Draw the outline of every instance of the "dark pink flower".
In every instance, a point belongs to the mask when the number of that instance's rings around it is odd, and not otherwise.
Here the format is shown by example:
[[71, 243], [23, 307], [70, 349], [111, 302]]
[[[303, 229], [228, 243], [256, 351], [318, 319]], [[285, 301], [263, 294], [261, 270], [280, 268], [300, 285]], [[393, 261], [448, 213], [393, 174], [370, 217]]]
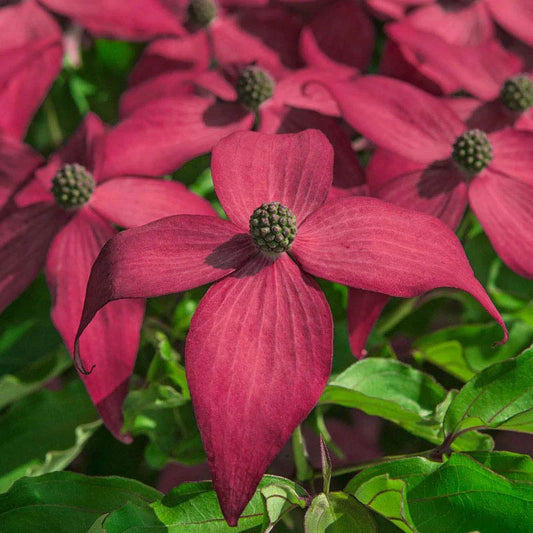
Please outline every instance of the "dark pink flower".
[[52, 11], [70, 19], [95, 35], [104, 37], [133, 40], [145, 40], [162, 35], [183, 35], [185, 31], [176, 18], [166, 7], [163, 0], [57, 0], [39, 0], [42, 4]]
[[[86, 300], [78, 335], [82, 335], [95, 316], [107, 303], [126, 298], [143, 298], [178, 292], [215, 281], [200, 303], [192, 321], [185, 348], [186, 371], [195, 412], [222, 510], [229, 524], [234, 526], [269, 464], [316, 403], [329, 377], [332, 355], [332, 317], [326, 300], [312, 276], [372, 291], [407, 297], [441, 286], [459, 287], [473, 294], [503, 327], [503, 321], [474, 275], [455, 235], [440, 220], [367, 197], [352, 197], [326, 202], [332, 179], [333, 151], [325, 136], [315, 129], [295, 134], [273, 135], [251, 132], [238, 132], [219, 142], [212, 153], [212, 173], [216, 192], [229, 220], [206, 216], [174, 216], [120, 233], [106, 244], [94, 265], [88, 284]], [[93, 365], [92, 357], [80, 345], [78, 365]]]
[[341, 68], [347, 68], [348, 73], [352, 73], [353, 69], [364, 70], [369, 66], [375, 44], [375, 32], [373, 23], [359, 0], [337, 0], [324, 6], [303, 29], [300, 39], [300, 50], [306, 65], [325, 69], [332, 68], [337, 71]]
[[[34, 178], [0, 214], [0, 312], [17, 297], [44, 267], [52, 298], [52, 320], [72, 354], [75, 334], [82, 309], [83, 299], [91, 265], [105, 242], [117, 232], [113, 225], [125, 227], [137, 226], [168, 215], [180, 213], [212, 214], [213, 210], [206, 201], [188, 191], [179, 183], [135, 176], [127, 173], [110, 174], [107, 170], [102, 148], [105, 143], [104, 126], [95, 115], [89, 115], [71, 139], [43, 165], [35, 169], [41, 159], [27, 147], [27, 162], [20, 162], [20, 151], [16, 153], [19, 162], [15, 169], [24, 180], [30, 170], [25, 167], [33, 166]], [[113, 303], [92, 324], [83, 340], [83, 348], [99, 366], [90, 379], [83, 378], [92, 399], [109, 429], [118, 439], [129, 440], [120, 433], [122, 424], [121, 405], [126, 394], [137, 351], [144, 306], [139, 300]]]
[[497, 40], [491, 39], [477, 45], [461, 45], [448, 43], [439, 36], [413, 28], [409, 23], [395, 23], [386, 26], [385, 31], [389, 38], [386, 44], [380, 70], [382, 74], [404, 80], [434, 94], [451, 94], [462, 90], [482, 98], [492, 89], [496, 78], [520, 72], [522, 68], [522, 62], [518, 56], [504, 49]]
[[[366, 0], [372, 7], [393, 18], [402, 18], [415, 28], [432, 33], [453, 44], [479, 44], [495, 36], [494, 21], [513, 35], [527, 43], [533, 44], [533, 36], [531, 29], [533, 22], [533, 6], [529, 0], [507, 0], [503, 2], [499, 0]], [[406, 14], [407, 7], [416, 7]]]
[[[492, 152], [492, 160], [488, 157], [483, 161], [479, 172], [475, 169], [465, 170], [453, 155], [454, 145], [470, 128], [443, 102], [403, 82], [377, 76], [368, 76], [349, 83], [337, 83], [330, 86], [348, 123], [379, 147], [366, 170], [369, 193], [389, 202], [436, 216], [452, 228], [457, 227], [469, 202], [498, 254], [508, 266], [523, 276], [533, 277], [533, 255], [527, 252], [533, 244], [533, 213], [530, 200], [533, 196], [533, 134], [506, 129], [486, 135], [473, 133], [481, 149], [488, 146]], [[368, 334], [387, 300], [381, 295], [351, 291], [348, 304], [348, 324], [352, 349], [357, 356], [361, 355]]]
[[[501, 69], [493, 68], [494, 74], [492, 80], [485, 84], [483, 94], [480, 98], [449, 98], [446, 103], [463, 119], [469, 128], [476, 128], [489, 132], [508, 127], [513, 127], [518, 130], [533, 131], [533, 73], [522, 72], [518, 73], [509, 73], [509, 69]], [[465, 76], [469, 74], [465, 68]]]
[[[131, 75], [132, 86], [122, 97], [121, 108], [124, 119], [109, 135], [121, 137], [121, 143], [130, 153], [131, 170], [142, 171], [145, 165], [156, 166], [160, 174], [167, 173], [194, 157], [207, 152], [222, 138], [233, 132], [255, 128], [267, 133], [298, 132], [310, 127], [320, 129], [327, 135], [336, 152], [334, 185], [336, 193], [342, 194], [364, 184], [363, 171], [351, 147], [349, 139], [337, 120], [320, 114], [338, 115], [336, 103], [324, 88], [315, 84], [304, 90], [308, 81], [325, 75], [333, 76], [332, 72], [312, 68], [290, 71], [260, 51], [252, 64], [245, 62], [221, 64], [217, 69], [208, 69], [209, 62], [208, 41], [206, 34], [199, 33], [180, 40], [162, 40], [151, 43]], [[147, 155], [155, 146], [161, 157], [156, 159], [153, 154]], [[262, 91], [260, 99], [251, 96], [254, 90]], [[247, 50], [242, 58], [247, 60], [254, 57]], [[141, 138], [136, 132], [141, 129], [144, 134]], [[109, 154], [108, 160], [111, 165], [113, 154]]]
[[[351, 83], [338, 83], [331, 87], [348, 122], [379, 147], [367, 169], [369, 193], [384, 200], [436, 216], [453, 228], [458, 226], [468, 201], [499, 256], [511, 269], [526, 277], [533, 278], [533, 255], [527, 252], [533, 244], [533, 211], [531, 205], [533, 194], [533, 133], [515, 131], [507, 129], [487, 134], [478, 130], [471, 130], [441, 101], [403, 82], [377, 76], [370, 76]], [[355, 311], [349, 326], [354, 338], [352, 347], [357, 355], [362, 349], [361, 339], [373, 324], [369, 312]], [[382, 298], [364, 294], [364, 299], [376, 318], [385, 303]], [[358, 332], [359, 320], [366, 320], [362, 327], [363, 333]], [[357, 298], [354, 294], [352, 306], [358, 307]]]
[[22, 139], [31, 119], [60, 70], [63, 52], [60, 29], [52, 17], [32, 0], [26, 0], [17, 5], [0, 8], [0, 55], [1, 59], [0, 74], [0, 133]]

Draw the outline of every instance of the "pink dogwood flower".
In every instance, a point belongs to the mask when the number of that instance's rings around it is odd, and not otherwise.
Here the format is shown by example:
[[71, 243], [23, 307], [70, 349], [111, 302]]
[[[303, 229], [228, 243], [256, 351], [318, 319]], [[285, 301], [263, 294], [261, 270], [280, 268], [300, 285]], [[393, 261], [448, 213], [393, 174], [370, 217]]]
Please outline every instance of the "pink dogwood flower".
[[510, 74], [521, 72], [522, 62], [518, 56], [507, 50], [494, 38], [476, 45], [448, 43], [439, 36], [414, 28], [408, 23], [399, 22], [394, 24], [389, 24], [384, 28], [388, 38], [379, 71], [384, 75], [401, 79], [434, 94], [452, 94], [461, 90], [483, 99], [495, 82], [504, 73]]
[[[336, 149], [334, 194], [346, 194], [364, 185], [364, 173], [351, 147], [349, 138], [337, 120], [326, 115], [338, 115], [338, 107], [327, 91], [315, 84], [310, 90], [302, 91], [308, 80], [325, 75], [333, 77], [332, 70], [311, 69], [288, 70], [272, 56], [259, 50], [256, 57], [248, 50], [239, 58], [244, 62], [221, 64], [217, 69], [209, 69], [208, 39], [203, 33], [179, 40], [163, 40], [152, 42], [132, 73], [130, 89], [122, 96], [121, 112], [124, 119], [109, 135], [121, 138], [121, 145], [130, 153], [131, 171], [141, 171], [147, 164], [152, 171], [155, 164], [160, 174], [165, 174], [196, 156], [208, 152], [222, 138], [233, 132], [250, 130], [254, 127], [266, 133], [284, 133], [297, 132], [307, 128], [322, 129]], [[114, 154], [109, 152], [108, 161], [111, 166]], [[136, 134], [141, 127], [144, 133], [142, 137]], [[253, 64], [245, 62], [255, 57]]]
[[[167, 215], [179, 213], [212, 214], [213, 210], [208, 202], [188, 191], [179, 183], [136, 176], [126, 173], [110, 174], [107, 170], [102, 148], [105, 143], [104, 126], [95, 115], [89, 115], [72, 138], [43, 165], [40, 157], [27, 147], [24, 162], [20, 150], [10, 157], [20, 163], [13, 169], [5, 169], [8, 176], [15, 171], [24, 179], [33, 168], [33, 178], [25, 188], [19, 191], [0, 214], [0, 312], [22, 292], [44, 267], [47, 281], [52, 295], [52, 319], [70, 352], [73, 353], [74, 338], [81, 314], [85, 290], [91, 266], [104, 243], [118, 231], [113, 226], [129, 227], [140, 225]], [[110, 431], [119, 439], [129, 441], [129, 437], [121, 435], [122, 418], [121, 409], [137, 352], [144, 307], [141, 301], [125, 301], [111, 304], [91, 326], [82, 345], [98, 366], [90, 379], [83, 378], [90, 395]]]
[[[533, 133], [514, 131], [508, 128], [487, 134], [479, 130], [471, 129], [442, 101], [416, 88], [399, 81], [378, 76], [369, 76], [350, 83], [338, 83], [330, 86], [348, 123], [379, 147], [367, 169], [369, 193], [389, 202], [436, 216], [452, 228], [457, 228], [468, 202], [473, 209], [497, 253], [508, 266], [522, 276], [533, 278], [533, 255], [529, 251], [533, 245], [533, 211], [531, 205], [533, 194]], [[356, 355], [360, 353], [368, 332], [386, 301], [380, 296], [353, 294], [349, 306], [349, 328], [353, 337], [352, 349]], [[365, 301], [366, 311], [362, 311], [361, 298]], [[350, 320], [350, 311], [353, 307], [353, 314]]]
[[2, 59], [0, 69], [0, 100], [1, 104], [0, 121], [0, 133], [21, 139], [25, 134], [32, 117], [44, 98], [49, 88], [60, 71], [63, 51], [61, 31], [54, 19], [33, 0], [26, 0], [18, 4], [0, 8], [0, 55]]
[[[315, 129], [295, 134], [270, 135], [254, 132], [237, 132], [219, 142], [212, 151], [212, 173], [216, 192], [229, 220], [206, 216], [174, 216], [122, 232], [105, 244], [91, 271], [78, 337], [83, 344], [85, 330], [107, 304], [126, 298], [144, 298], [179, 292], [215, 281], [201, 301], [191, 323], [185, 349], [185, 364], [192, 400], [221, 508], [229, 524], [234, 526], [268, 466], [292, 433], [314, 407], [328, 379], [332, 358], [332, 316], [327, 302], [312, 275], [369, 291], [407, 297], [441, 286], [457, 287], [472, 294], [504, 328], [503, 321], [475, 276], [454, 233], [439, 220], [367, 197], [349, 197], [326, 202], [332, 180], [333, 150], [326, 137]], [[77, 352], [81, 368], [94, 363], [81, 344]]]
[[[529, 0], [508, 0], [504, 2], [500, 0], [366, 0], [373, 8], [395, 19], [401, 18], [417, 29], [434, 33], [448, 42], [456, 44], [479, 44], [495, 36], [495, 22], [501, 26], [511, 34], [529, 44], [533, 44], [533, 36], [531, 30], [533, 23], [533, 6]], [[410, 7], [414, 8], [406, 12]]]

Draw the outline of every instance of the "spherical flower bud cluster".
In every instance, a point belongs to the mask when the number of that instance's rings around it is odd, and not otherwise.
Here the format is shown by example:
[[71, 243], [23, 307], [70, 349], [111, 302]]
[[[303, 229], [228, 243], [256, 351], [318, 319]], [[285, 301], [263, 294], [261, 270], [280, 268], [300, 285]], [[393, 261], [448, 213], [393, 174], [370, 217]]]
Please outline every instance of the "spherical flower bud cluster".
[[277, 202], [264, 203], [254, 211], [250, 219], [250, 231], [254, 243], [258, 249], [267, 254], [277, 254], [285, 252], [289, 250], [297, 233], [296, 218], [291, 210]]
[[274, 89], [274, 82], [270, 76], [263, 70], [254, 66], [249, 66], [242, 72], [237, 81], [237, 92], [239, 102], [249, 109], [256, 112], [261, 104], [272, 96]]
[[470, 174], [476, 174], [480, 172], [488, 166], [493, 157], [492, 147], [486, 134], [482, 130], [474, 129], [466, 132], [457, 138], [453, 146], [453, 152], [452, 156], [455, 162], [464, 170]]
[[57, 203], [64, 208], [74, 208], [82, 206], [90, 199], [95, 187], [95, 183], [91, 174], [80, 164], [74, 163], [72, 164], [65, 164], [57, 173], [52, 182], [52, 187], [51, 191]]
[[194, 27], [201, 28], [205, 28], [213, 21], [216, 15], [216, 6], [213, 0], [190, 0], [187, 10], [189, 20]]
[[511, 110], [516, 111], [524, 111], [533, 106], [533, 83], [528, 74], [521, 74], [505, 81], [501, 90], [501, 98], [505, 106]]

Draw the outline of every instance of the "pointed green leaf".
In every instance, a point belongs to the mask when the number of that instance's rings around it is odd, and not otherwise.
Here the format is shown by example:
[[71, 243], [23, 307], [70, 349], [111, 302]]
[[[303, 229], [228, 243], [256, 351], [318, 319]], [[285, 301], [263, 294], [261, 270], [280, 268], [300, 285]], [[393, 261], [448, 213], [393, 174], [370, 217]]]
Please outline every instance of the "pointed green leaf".
[[51, 530], [55, 533], [69, 533], [88, 530], [100, 515], [122, 506], [127, 502], [135, 503], [150, 502], [161, 497], [161, 493], [136, 481], [116, 477], [100, 478], [93, 478], [69, 472], [57, 472], [34, 478], [25, 478], [17, 481], [7, 493], [0, 495], [0, 521], [2, 533], [34, 533]]
[[476, 376], [464, 386], [451, 403], [444, 419], [444, 427], [446, 434], [453, 436], [473, 428], [488, 428], [514, 430], [533, 434], [533, 348], [517, 357], [494, 365], [485, 370]]
[[266, 475], [262, 480], [254, 496], [243, 512], [237, 527], [229, 527], [224, 519], [212, 484], [208, 482], [184, 483], [173, 489], [161, 500], [150, 504], [139, 502], [129, 503], [106, 516], [102, 523], [104, 529], [100, 528], [97, 521], [93, 526], [91, 533], [101, 532], [110, 533], [153, 533], [164, 531], [171, 533], [214, 533], [263, 532], [286, 511], [297, 506], [304, 507], [307, 496], [307, 492], [291, 481], [280, 477]]
[[[451, 399], [444, 388], [436, 382], [433, 377], [396, 360], [376, 358], [369, 358], [354, 364], [329, 382], [320, 400], [322, 404], [330, 403], [360, 409], [368, 414], [378, 416], [394, 422], [408, 431], [433, 443], [440, 444], [443, 440], [441, 425], [445, 411]], [[456, 450], [484, 449], [491, 449], [492, 445], [490, 438], [478, 435], [473, 435], [466, 439], [456, 442]]]
[[14, 481], [24, 476], [35, 476], [64, 468], [79, 454], [88, 439], [100, 425], [100, 420], [81, 382], [77, 380], [67, 385], [63, 390], [56, 392], [44, 390], [20, 400], [0, 419], [0, 433], [3, 437], [0, 441], [0, 491], [6, 491]]
[[491, 470], [502, 475], [508, 479], [515, 481], [524, 481], [533, 482], [533, 460], [530, 456], [504, 451], [496, 451], [494, 452], [476, 452], [468, 453], [471, 457]]
[[452, 531], [464, 531], [530, 533], [533, 529], [533, 485], [529, 483], [509, 480], [491, 471], [465, 455], [454, 454], [436, 471], [429, 475], [411, 490], [407, 494], [409, 507], [412, 518], [419, 530], [435, 533], [448, 533]]
[[395, 524], [398, 528], [407, 533], [417, 533], [409, 513], [407, 502], [405, 481], [398, 479], [391, 479], [388, 474], [383, 474], [374, 477], [360, 485], [355, 491], [354, 495], [356, 499]]
[[512, 357], [526, 348], [533, 342], [533, 324], [529, 324], [521, 320], [506, 321], [509, 331], [509, 340], [506, 344], [499, 346], [494, 346], [493, 341], [497, 336], [499, 326], [495, 324], [473, 325], [464, 325], [443, 329], [425, 336], [417, 340], [414, 345], [415, 355], [420, 359], [429, 361], [463, 381], [467, 381], [486, 368], [495, 363]]
[[305, 516], [305, 529], [306, 533], [377, 533], [376, 525], [368, 510], [351, 495], [341, 492], [334, 492], [327, 495], [323, 493], [314, 498]]

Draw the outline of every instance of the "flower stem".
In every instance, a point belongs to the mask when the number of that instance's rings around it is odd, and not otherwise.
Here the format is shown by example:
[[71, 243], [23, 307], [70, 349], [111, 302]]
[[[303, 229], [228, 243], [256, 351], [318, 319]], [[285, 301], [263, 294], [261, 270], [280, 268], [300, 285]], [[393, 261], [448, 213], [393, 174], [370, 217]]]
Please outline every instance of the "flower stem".
[[63, 140], [63, 136], [58, 117], [58, 116], [54, 105], [49, 95], [44, 102], [43, 109], [45, 114], [50, 135], [54, 148], [56, 148], [60, 146]]

